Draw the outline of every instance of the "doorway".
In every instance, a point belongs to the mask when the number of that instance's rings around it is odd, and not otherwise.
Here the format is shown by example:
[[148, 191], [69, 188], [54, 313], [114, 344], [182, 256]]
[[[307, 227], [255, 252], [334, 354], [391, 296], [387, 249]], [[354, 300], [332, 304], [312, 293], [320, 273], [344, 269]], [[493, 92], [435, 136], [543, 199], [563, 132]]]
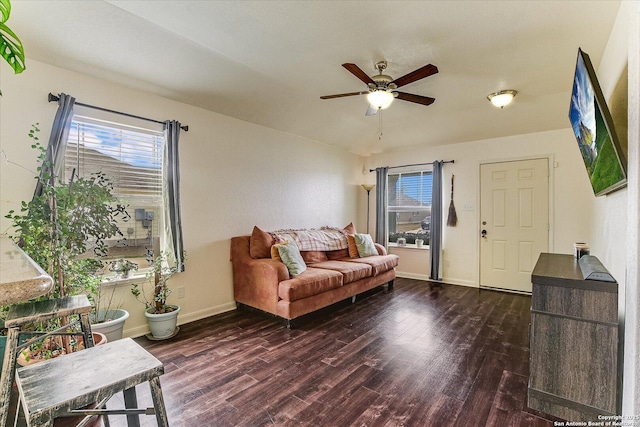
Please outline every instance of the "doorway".
[[549, 158], [480, 164], [480, 286], [516, 292], [531, 293], [531, 273], [541, 252], [547, 252], [549, 247]]

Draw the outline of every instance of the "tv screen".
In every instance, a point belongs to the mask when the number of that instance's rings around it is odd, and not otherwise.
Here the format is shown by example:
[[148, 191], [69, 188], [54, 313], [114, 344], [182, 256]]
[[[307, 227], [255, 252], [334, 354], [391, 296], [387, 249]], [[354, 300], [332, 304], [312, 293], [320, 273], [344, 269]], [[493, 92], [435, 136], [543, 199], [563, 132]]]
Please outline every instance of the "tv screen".
[[574, 78], [569, 114], [570, 121], [595, 195], [598, 196], [607, 194], [624, 187], [627, 181], [626, 172], [626, 163], [613, 126], [613, 122], [590, 60], [588, 55], [579, 48]]

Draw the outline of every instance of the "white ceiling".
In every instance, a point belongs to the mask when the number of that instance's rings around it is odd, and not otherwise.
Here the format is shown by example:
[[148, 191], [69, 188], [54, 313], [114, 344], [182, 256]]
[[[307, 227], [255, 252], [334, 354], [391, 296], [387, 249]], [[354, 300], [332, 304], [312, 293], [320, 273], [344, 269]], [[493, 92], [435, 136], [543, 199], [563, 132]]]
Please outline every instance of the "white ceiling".
[[[419, 145], [438, 145], [569, 127], [567, 115], [577, 50], [580, 46], [598, 66], [619, 7], [620, 1], [211, 1], [54, 1], [14, 0], [9, 26], [22, 38], [28, 58], [148, 90], [162, 96], [365, 155]], [[366, 90], [366, 85], [340, 66], [351, 61], [373, 76], [375, 62], [384, 59], [389, 65], [386, 73], [396, 78], [431, 62], [439, 68], [439, 73], [403, 87], [402, 91], [437, 98], [431, 107], [397, 100], [382, 115], [383, 138], [378, 138], [378, 116], [364, 117], [367, 105], [365, 96], [320, 100], [321, 95]], [[502, 111], [491, 106], [485, 96], [500, 89], [518, 89], [514, 103]], [[188, 124], [188, 117], [178, 119]]]

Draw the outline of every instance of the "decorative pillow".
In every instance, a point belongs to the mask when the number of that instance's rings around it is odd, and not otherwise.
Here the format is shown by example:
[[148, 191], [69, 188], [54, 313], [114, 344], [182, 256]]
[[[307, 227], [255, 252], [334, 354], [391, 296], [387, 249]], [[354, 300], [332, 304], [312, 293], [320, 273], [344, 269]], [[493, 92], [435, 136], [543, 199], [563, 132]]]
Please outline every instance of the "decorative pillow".
[[269, 258], [271, 255], [271, 246], [275, 243], [273, 237], [268, 233], [262, 230], [255, 225], [250, 239], [250, 256], [255, 259], [264, 258]]
[[282, 262], [282, 260], [279, 254], [279, 250], [278, 247], [283, 244], [287, 244], [290, 242], [285, 240], [286, 241], [279, 241], [273, 245], [272, 245], [270, 250], [271, 254], [271, 259], [275, 261]]
[[278, 251], [283, 263], [286, 265], [290, 275], [293, 277], [298, 275], [304, 272], [307, 268], [305, 263], [296, 244], [292, 242], [293, 243], [282, 244], [278, 245]]
[[357, 247], [354, 236], [353, 234], [349, 234], [348, 236], [347, 234], [348, 244], [349, 256], [352, 258], [358, 258], [359, 256], [358, 250]]
[[359, 256], [361, 257], [365, 257], [378, 255], [378, 253], [371, 236], [368, 234], [355, 234], [354, 238]]
[[356, 230], [355, 227], [352, 222], [343, 228], [346, 233], [351, 235], [356, 234]]

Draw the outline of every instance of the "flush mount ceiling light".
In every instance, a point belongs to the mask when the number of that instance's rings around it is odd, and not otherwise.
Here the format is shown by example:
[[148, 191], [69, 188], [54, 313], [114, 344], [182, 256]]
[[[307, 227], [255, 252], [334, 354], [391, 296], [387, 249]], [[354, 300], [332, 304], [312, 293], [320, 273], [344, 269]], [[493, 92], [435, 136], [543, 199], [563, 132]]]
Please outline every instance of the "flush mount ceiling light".
[[378, 89], [370, 92], [367, 96], [367, 100], [371, 106], [377, 109], [385, 109], [389, 107], [392, 103], [394, 99], [394, 95], [392, 92], [382, 89]]
[[503, 90], [491, 94], [486, 97], [495, 107], [503, 108], [512, 102], [513, 99], [518, 92], [515, 90]]

